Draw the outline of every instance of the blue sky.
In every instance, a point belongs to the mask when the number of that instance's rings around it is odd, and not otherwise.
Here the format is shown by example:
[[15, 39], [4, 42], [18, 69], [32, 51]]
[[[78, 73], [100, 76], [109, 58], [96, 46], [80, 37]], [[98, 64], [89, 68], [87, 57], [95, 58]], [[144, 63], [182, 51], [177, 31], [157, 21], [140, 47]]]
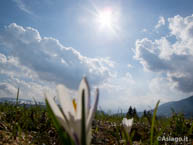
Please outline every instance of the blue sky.
[[182, 0], [147, 0], [90, 0], [86, 1], [80, 0], [63, 1], [59, 0], [35, 0], [31, 1], [25, 0], [1, 0], [0, 5], [0, 64], [1, 68], [0, 73], [0, 93], [1, 97], [15, 96], [16, 92], [16, 88], [20, 87], [21, 91], [21, 97], [30, 99], [33, 97], [40, 101], [44, 100], [42, 93], [48, 91], [51, 95], [55, 96], [55, 86], [58, 84], [64, 84], [68, 90], [70, 95], [75, 96], [77, 88], [82, 76], [86, 75], [92, 88], [99, 87], [100, 91], [100, 109], [117, 111], [116, 110], [120, 109], [126, 110], [130, 105], [135, 106], [139, 110], [147, 109], [155, 105], [156, 101], [160, 99], [162, 103], [181, 99], [192, 95], [193, 89], [193, 70], [191, 67], [193, 61], [192, 57], [193, 53], [193, 4], [192, 0], [180, 1]]

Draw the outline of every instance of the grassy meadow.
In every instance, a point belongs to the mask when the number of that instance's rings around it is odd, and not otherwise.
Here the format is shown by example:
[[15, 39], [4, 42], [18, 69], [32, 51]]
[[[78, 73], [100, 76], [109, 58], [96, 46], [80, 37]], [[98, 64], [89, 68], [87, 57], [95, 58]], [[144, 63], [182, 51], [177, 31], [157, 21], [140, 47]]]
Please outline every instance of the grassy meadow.
[[[121, 122], [124, 116], [128, 118], [134, 117], [134, 123], [132, 127], [129, 139], [129, 144], [138, 145], [148, 145], [153, 144], [157, 145], [168, 144], [175, 144], [192, 145], [193, 133], [193, 119], [187, 119], [181, 114], [177, 114], [174, 112], [172, 116], [168, 118], [163, 118], [153, 115], [149, 112], [144, 112], [143, 116], [138, 117], [135, 110], [130, 109], [127, 114], [121, 114], [111, 115], [107, 114], [102, 111], [98, 111], [92, 124], [92, 139], [91, 144], [96, 145], [121, 145], [125, 144], [123, 129]], [[36, 104], [37, 105], [28, 106], [24, 104], [10, 103], [6, 102], [0, 104], [0, 145], [8, 144], [13, 145], [36, 145], [34, 144], [43, 145], [60, 145], [61, 143], [59, 136], [49, 115], [46, 107]], [[157, 140], [158, 136], [175, 137], [188, 137], [188, 141], [175, 142], [167, 141], [166, 142]]]

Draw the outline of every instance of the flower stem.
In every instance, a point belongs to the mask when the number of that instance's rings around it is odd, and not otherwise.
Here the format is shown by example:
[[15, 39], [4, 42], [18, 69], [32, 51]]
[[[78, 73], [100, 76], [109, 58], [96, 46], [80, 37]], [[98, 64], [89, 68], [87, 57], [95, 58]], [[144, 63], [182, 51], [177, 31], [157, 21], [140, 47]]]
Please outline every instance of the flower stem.
[[156, 115], [160, 101], [160, 99], [157, 103], [153, 113], [152, 121], [151, 130], [150, 143], [152, 145], [153, 145], [153, 139], [154, 131], [154, 127], [155, 123]]
[[86, 134], [85, 121], [86, 121], [85, 118], [85, 90], [83, 90], [82, 93], [82, 112], [81, 116], [82, 114], [81, 128], [81, 145], [86, 145]]

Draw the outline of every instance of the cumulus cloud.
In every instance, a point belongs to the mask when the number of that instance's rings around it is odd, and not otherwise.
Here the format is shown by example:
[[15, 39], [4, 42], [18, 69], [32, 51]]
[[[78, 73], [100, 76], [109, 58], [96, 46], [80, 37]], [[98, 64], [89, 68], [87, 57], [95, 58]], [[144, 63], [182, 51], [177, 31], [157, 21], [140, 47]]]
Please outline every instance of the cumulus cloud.
[[46, 84], [45, 82], [43, 85], [41, 81], [35, 81], [23, 80], [18, 78], [12, 77], [6, 75], [3, 77], [6, 77], [6, 80], [3, 80], [0, 84], [0, 97], [9, 97], [14, 98], [16, 97], [17, 89], [18, 88], [20, 88], [20, 92], [19, 97], [20, 99], [23, 98], [30, 100], [36, 99], [34, 100], [38, 101], [44, 101], [44, 94], [42, 93], [46, 92], [48, 92], [46, 93], [53, 97], [56, 96], [55, 87], [55, 86], [51, 84]]
[[161, 28], [160, 27], [165, 25], [165, 20], [163, 16], [160, 16], [158, 22], [155, 27], [155, 29]]
[[[57, 39], [49, 37], [41, 37], [39, 33], [36, 29], [29, 27], [25, 28], [14, 23], [13, 23], [5, 27], [4, 31], [0, 33], [0, 43], [8, 52], [9, 57], [13, 57], [13, 58], [17, 59], [21, 66], [25, 67], [25, 68], [30, 70], [35, 74], [42, 80], [50, 82], [61, 83], [65, 85], [71, 89], [75, 89], [82, 77], [82, 76], [86, 75], [93, 84], [97, 85], [101, 83], [106, 79], [113, 75], [110, 69], [113, 68], [114, 64], [111, 60], [104, 58], [90, 58], [82, 55], [76, 50], [72, 48], [68, 48], [63, 46]], [[1, 56], [0, 60], [2, 61], [5, 59]]]
[[0, 53], [0, 63], [4, 64], [5, 62], [6, 64], [7, 60], [6, 56]]
[[18, 59], [12, 56], [5, 56], [4, 54], [0, 53], [0, 74], [2, 75], [6, 75], [13, 78], [13, 77], [20, 78], [24, 78], [33, 79], [31, 78], [35, 79], [38, 78], [36, 73], [26, 67], [21, 65], [18, 60]]
[[166, 76], [167, 80], [172, 82], [175, 87], [176, 88], [185, 93], [188, 93], [193, 92], [193, 67], [191, 67], [193, 63], [193, 14], [192, 16], [182, 17], [178, 15], [176, 16], [168, 19], [169, 25], [170, 35], [175, 37], [176, 41], [171, 43], [167, 37], [162, 37], [161, 39], [152, 41], [146, 38], [141, 39], [136, 41], [136, 46], [134, 51], [135, 55], [135, 59], [139, 60], [142, 65], [143, 65], [144, 69], [149, 71], [161, 73], [165, 76]]
[[1, 83], [0, 84], [0, 96], [3, 97], [11, 97], [16, 96], [17, 88], [16, 88], [12, 85], [8, 83], [3, 83], [5, 82]]
[[[129, 105], [133, 105], [137, 103], [134, 101], [139, 99], [138, 98], [133, 96], [132, 96], [136, 90], [134, 87], [137, 84], [130, 73], [126, 73], [121, 75], [120, 74], [110, 79], [106, 80], [103, 84], [99, 86], [101, 93], [102, 91], [103, 97], [106, 99], [100, 99], [100, 104], [104, 110], [111, 110], [116, 111], [120, 108], [123, 109], [128, 108]], [[120, 105], [121, 103], [121, 107]]]
[[190, 94], [184, 93], [179, 90], [174, 89], [175, 85], [174, 83], [170, 81], [166, 78], [160, 77], [156, 77], [152, 79], [149, 84], [149, 93], [152, 95], [150, 96], [154, 96], [155, 100], [156, 98], [155, 103], [156, 101], [157, 100], [161, 100], [161, 103], [170, 102], [168, 101], [173, 101], [175, 96], [176, 101], [177, 100], [179, 100], [186, 97], [191, 95], [191, 92]]
[[[100, 86], [100, 91], [104, 92], [102, 93], [104, 94], [100, 97], [104, 97], [106, 99], [100, 99], [99, 108], [101, 107], [102, 110], [106, 110], [106, 111], [110, 110], [117, 113], [117, 111], [121, 111], [125, 112], [128, 111], [129, 106], [137, 107], [137, 111], [143, 111], [143, 109], [151, 109], [155, 105], [158, 100], [161, 100], [161, 103], [166, 102], [172, 100], [173, 102], [173, 96], [168, 96], [168, 94], [167, 93], [174, 93], [171, 91], [167, 91], [168, 89], [168, 84], [167, 86], [163, 88], [159, 86], [160, 81], [155, 80], [149, 81], [148, 80], [149, 87], [147, 84], [143, 83], [143, 80], [135, 80], [130, 73], [126, 73], [121, 75], [120, 74], [112, 79], [108, 80], [107, 82]], [[167, 92], [163, 93], [161, 89], [167, 89], [163, 91]], [[178, 96], [182, 97], [181, 94], [179, 92]], [[167, 94], [165, 97], [163, 94]]]
[[43, 100], [43, 92], [47, 92], [53, 96], [55, 95], [55, 91], [54, 93], [55, 88], [55, 84], [53, 83], [43, 81], [39, 79], [38, 78], [37, 74], [28, 68], [24, 66], [19, 63], [18, 59], [12, 56], [5, 56], [4, 54], [0, 53], [0, 81], [1, 79], [0, 88], [0, 97], [15, 97], [16, 95], [16, 88], [20, 88], [20, 98], [26, 98], [31, 100], [33, 96], [37, 101]]
[[[154, 84], [149, 81], [146, 80], [148, 84], [152, 84], [150, 88], [146, 83], [143, 82], [144, 80], [137, 79], [133, 78], [131, 74], [129, 73], [122, 73], [124, 74], [119, 74], [115, 77], [107, 81], [107, 82], [100, 86], [100, 91], [103, 92], [100, 99], [99, 108], [100, 108], [107, 111], [109, 110], [117, 113], [117, 111], [121, 111], [125, 112], [128, 111], [129, 106], [137, 107], [137, 111], [142, 111], [145, 109], [152, 109], [153, 107], [159, 99], [161, 99], [161, 103], [173, 100], [172, 97], [168, 99], [168, 96], [161, 95], [157, 94], [158, 91], [161, 92], [160, 90], [153, 88], [155, 83]], [[178, 96], [183, 97], [180, 94]], [[104, 97], [105, 99], [102, 98]]]

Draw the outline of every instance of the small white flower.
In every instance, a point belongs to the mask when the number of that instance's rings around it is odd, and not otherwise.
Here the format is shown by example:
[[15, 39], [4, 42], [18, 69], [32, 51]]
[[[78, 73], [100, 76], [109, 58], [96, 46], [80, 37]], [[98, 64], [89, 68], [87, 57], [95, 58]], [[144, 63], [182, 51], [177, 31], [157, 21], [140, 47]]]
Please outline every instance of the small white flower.
[[85, 116], [85, 127], [87, 139], [87, 144], [90, 144], [91, 138], [91, 127], [95, 112], [96, 112], [98, 103], [99, 95], [99, 91], [100, 90], [96, 89], [96, 95], [93, 106], [91, 108], [90, 101], [90, 92], [88, 84], [86, 78], [84, 77], [81, 82], [79, 87], [77, 100], [73, 99], [73, 100], [68, 96], [66, 88], [62, 85], [58, 85], [57, 87], [57, 91], [59, 99], [59, 102], [61, 106], [61, 111], [58, 107], [52, 98], [46, 94], [45, 95], [46, 98], [53, 112], [57, 118], [60, 123], [64, 128], [77, 145], [81, 145], [81, 131], [82, 111], [82, 95], [84, 90], [84, 92]]
[[128, 134], [130, 133], [133, 123], [133, 118], [129, 119], [125, 118], [123, 118], [122, 123], [125, 130]]

